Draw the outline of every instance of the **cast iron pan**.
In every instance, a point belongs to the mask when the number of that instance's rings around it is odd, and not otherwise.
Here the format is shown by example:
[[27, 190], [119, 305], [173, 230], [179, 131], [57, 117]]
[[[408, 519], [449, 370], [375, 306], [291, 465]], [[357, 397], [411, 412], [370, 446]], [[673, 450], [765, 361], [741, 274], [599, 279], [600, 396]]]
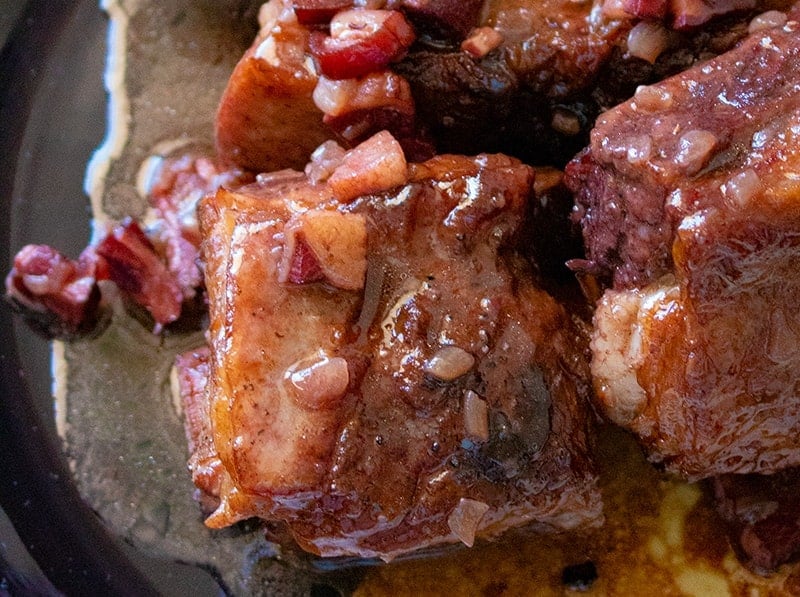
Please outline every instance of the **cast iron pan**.
[[[27, 2], [4, 0], [0, 2], [0, 39], [3, 43], [0, 72], [0, 263], [6, 272], [14, 253], [26, 242], [47, 242], [74, 256], [88, 240], [88, 204], [81, 187], [87, 159], [101, 140], [105, 129], [105, 99], [102, 84], [106, 23], [97, 1], [46, 0]], [[0, 594], [157, 594], [156, 586], [130, 561], [130, 556], [107, 532], [95, 514], [82, 501], [73, 484], [55, 430], [50, 396], [49, 345], [12, 318], [9, 307], [0, 308], [0, 504], [7, 517], [0, 512]]]

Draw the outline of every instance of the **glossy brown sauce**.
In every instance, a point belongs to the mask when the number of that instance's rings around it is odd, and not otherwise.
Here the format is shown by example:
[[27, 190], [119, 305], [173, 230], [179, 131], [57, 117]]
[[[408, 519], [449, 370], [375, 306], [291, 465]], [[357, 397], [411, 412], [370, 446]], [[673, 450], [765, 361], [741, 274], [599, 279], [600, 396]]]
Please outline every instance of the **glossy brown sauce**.
[[[750, 574], [739, 565], [730, 549], [726, 536], [701, 487], [666, 478], [644, 460], [638, 447], [621, 431], [607, 427], [599, 435], [597, 455], [601, 469], [601, 486], [605, 502], [606, 524], [596, 532], [527, 537], [521, 532], [494, 543], [457, 553], [434, 562], [414, 561], [371, 569], [357, 591], [357, 595], [392, 595], [418, 591], [422, 594], [525, 595], [529, 594], [554, 595], [580, 593], [592, 595], [629, 595], [649, 593], [663, 595], [750, 595], [757, 587], [760, 595], [790, 595], [797, 586], [798, 575], [788, 568], [768, 579]], [[592, 561], [598, 577], [585, 589], [564, 582], [565, 568]]]
[[[606, 515], [606, 525], [591, 532], [544, 536], [513, 532], [498, 541], [428, 559], [415, 559], [364, 568], [319, 581], [362, 596], [414, 594], [491, 595], [555, 595], [581, 593], [593, 595], [788, 595], [800, 593], [800, 567], [784, 567], [769, 579], [750, 574], [737, 563], [719, 521], [701, 487], [665, 477], [644, 460], [638, 447], [621, 431], [607, 427], [599, 433], [597, 450]], [[180, 416], [173, 407], [169, 383], [172, 356], [203, 341], [199, 334], [156, 338], [137, 322], [122, 315], [99, 339], [63, 347], [66, 378], [60, 381], [65, 394], [63, 431], [79, 489], [114, 530], [149, 554], [212, 566], [234, 594], [290, 594], [304, 586], [308, 562], [266, 541], [262, 530], [245, 527], [212, 533], [203, 526], [185, 464], [187, 455]], [[111, 63], [120, 84], [111, 86], [119, 109], [112, 118], [130, 118], [129, 125], [111, 128], [124, 139], [115, 139], [107, 166], [92, 169], [105, 183], [95, 182], [95, 219], [141, 216], [146, 211], [136, 180], [142, 163], [161, 146], [210, 145], [214, 109], [228, 74], [255, 32], [255, 4], [235, 1], [181, 0], [166, 5], [149, 0], [115, 0], [109, 10], [117, 33]]]

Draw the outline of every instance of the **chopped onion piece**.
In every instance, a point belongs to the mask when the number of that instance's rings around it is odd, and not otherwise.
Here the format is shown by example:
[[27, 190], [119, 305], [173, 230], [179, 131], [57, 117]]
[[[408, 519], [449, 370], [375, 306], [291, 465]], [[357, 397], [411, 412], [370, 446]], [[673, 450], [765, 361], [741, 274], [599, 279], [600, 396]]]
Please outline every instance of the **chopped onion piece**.
[[678, 151], [675, 157], [675, 162], [685, 170], [687, 174], [692, 175], [697, 173], [705, 166], [718, 142], [716, 135], [712, 132], [698, 129], [693, 129], [683, 134], [679, 140]]
[[472, 547], [474, 543], [476, 533], [479, 527], [481, 521], [490, 508], [488, 504], [479, 501], [466, 498], [461, 498], [456, 506], [448, 517], [448, 525], [452, 532], [468, 547]]
[[636, 90], [634, 97], [635, 104], [634, 105], [635, 109], [639, 109], [648, 112], [654, 112], [669, 109], [673, 103], [673, 96], [669, 90], [653, 85], [651, 86], [639, 86]]
[[488, 407], [486, 401], [475, 392], [471, 390], [467, 390], [464, 395], [463, 404], [463, 408], [465, 429], [468, 439], [479, 442], [486, 442], [489, 438], [489, 426]]
[[284, 379], [287, 387], [297, 402], [305, 408], [314, 410], [335, 407], [346, 393], [349, 383], [349, 373], [347, 361], [340, 357], [329, 357], [323, 353], [296, 363], [287, 370]]
[[314, 90], [312, 96], [314, 103], [323, 113], [327, 114], [336, 115], [344, 112], [349, 104], [351, 99], [358, 93], [359, 85], [359, 81], [354, 79], [340, 80], [329, 79], [325, 77], [320, 77]]
[[557, 108], [553, 113], [551, 122], [551, 126], [555, 131], [568, 136], [573, 136], [580, 133], [581, 127], [580, 119], [578, 117], [574, 112], [564, 108]]
[[787, 22], [788, 18], [786, 14], [780, 11], [774, 10], [770, 10], [758, 15], [751, 20], [748, 27], [748, 33], [752, 34], [758, 32], [769, 29], [782, 26]]
[[628, 146], [626, 156], [629, 163], [636, 165], [646, 163], [652, 155], [652, 138], [648, 135], [637, 135], [628, 140]]
[[424, 364], [423, 369], [426, 373], [442, 381], [451, 381], [465, 374], [471, 370], [475, 362], [473, 355], [463, 349], [456, 346], [445, 346], [440, 349]]
[[630, 55], [644, 60], [653, 64], [661, 53], [668, 48], [669, 41], [669, 34], [662, 24], [657, 22], [641, 21], [634, 26], [629, 33], [627, 40], [628, 50]]
[[345, 154], [345, 149], [333, 140], [328, 140], [323, 143], [311, 154], [310, 159], [305, 168], [305, 173], [312, 184], [317, 184], [326, 181], [337, 167], [341, 164]]
[[749, 168], [733, 176], [724, 184], [722, 189], [725, 196], [737, 205], [742, 206], [746, 204], [760, 192], [761, 188], [761, 180], [759, 176], [753, 169]]

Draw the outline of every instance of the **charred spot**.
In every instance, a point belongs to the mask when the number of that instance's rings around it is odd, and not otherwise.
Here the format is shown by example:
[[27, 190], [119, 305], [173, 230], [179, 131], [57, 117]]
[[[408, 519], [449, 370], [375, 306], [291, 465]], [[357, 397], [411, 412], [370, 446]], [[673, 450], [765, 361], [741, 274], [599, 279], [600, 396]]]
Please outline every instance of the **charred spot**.
[[562, 583], [566, 588], [576, 591], [585, 591], [589, 590], [598, 577], [596, 566], [590, 559], [586, 561], [578, 564], [569, 565], [564, 568], [562, 572]]
[[551, 393], [541, 371], [539, 368], [530, 370], [529, 375], [525, 376], [521, 381], [524, 394], [516, 403], [513, 414], [512, 427], [520, 436], [529, 450], [533, 452], [539, 451], [545, 443], [550, 432], [550, 417]]
[[468, 460], [477, 473], [495, 483], [505, 481], [521, 474], [527, 467], [533, 456], [542, 449], [550, 432], [550, 394], [539, 370], [532, 370], [521, 382], [523, 393], [509, 413], [497, 408], [490, 409], [489, 420], [489, 441], [479, 444], [471, 442], [461, 445]]
[[[498, 455], [489, 453], [489, 450], [470, 443], [469, 447], [461, 446], [466, 456], [465, 460], [469, 465], [459, 476], [459, 480], [464, 485], [469, 485], [474, 478], [483, 478], [494, 484], [504, 483], [518, 475], [522, 464], [518, 453], [512, 456], [509, 451], [505, 453], [506, 458], [498, 457]], [[512, 445], [520, 446], [518, 441], [512, 440], [511, 444], [507, 444], [510, 452]]]
[[319, 583], [311, 586], [309, 593], [309, 597], [340, 597], [342, 594], [338, 589], [330, 585], [326, 584]]

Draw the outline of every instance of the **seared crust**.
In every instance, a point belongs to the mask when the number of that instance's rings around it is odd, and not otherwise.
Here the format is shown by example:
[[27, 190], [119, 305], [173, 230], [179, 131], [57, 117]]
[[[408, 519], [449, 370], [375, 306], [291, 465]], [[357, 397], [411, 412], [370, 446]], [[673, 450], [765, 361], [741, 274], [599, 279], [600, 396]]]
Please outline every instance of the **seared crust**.
[[567, 168], [567, 182], [576, 192], [590, 262], [582, 266], [591, 274], [608, 277], [615, 285], [602, 299], [595, 317], [593, 373], [601, 405], [612, 419], [636, 432], [654, 460], [691, 479], [726, 473], [772, 472], [800, 464], [800, 404], [797, 399], [797, 371], [800, 364], [800, 326], [796, 306], [800, 296], [800, 210], [797, 202], [800, 171], [800, 78], [800, 40], [797, 21], [791, 20], [755, 35], [725, 55], [637, 93], [632, 100], [604, 114], [592, 134], [592, 145]]
[[[503, 156], [439, 157], [410, 169], [410, 182], [392, 191], [361, 197], [344, 206], [328, 198], [325, 185], [311, 185], [288, 173], [283, 181], [219, 194], [204, 201], [200, 211], [211, 319], [212, 373], [209, 387], [214, 441], [225, 468], [220, 507], [207, 522], [219, 527], [249, 516], [285, 520], [302, 546], [316, 554], [390, 557], [447, 541], [471, 544], [475, 536], [493, 536], [510, 527], [536, 522], [543, 529], [565, 529], [599, 522], [601, 505], [589, 452], [584, 400], [588, 382], [583, 339], [561, 306], [532, 284], [527, 266], [513, 253], [513, 243], [532, 188], [533, 170]], [[361, 216], [367, 225], [367, 271], [362, 290], [334, 289], [329, 282], [278, 283], [283, 238], [288, 220], [319, 211]]]

